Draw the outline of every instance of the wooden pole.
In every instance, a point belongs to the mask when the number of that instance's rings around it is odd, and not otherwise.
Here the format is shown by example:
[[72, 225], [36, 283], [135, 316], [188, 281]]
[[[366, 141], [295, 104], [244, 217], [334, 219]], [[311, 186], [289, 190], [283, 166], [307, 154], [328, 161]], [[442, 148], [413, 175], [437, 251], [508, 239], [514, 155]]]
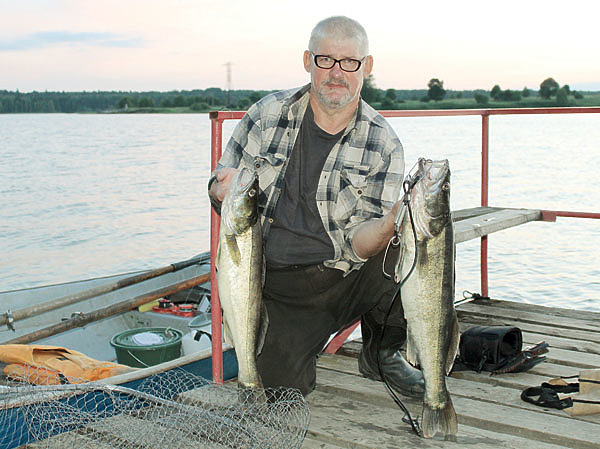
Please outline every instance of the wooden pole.
[[[122, 288], [184, 268], [203, 261], [208, 261], [208, 256], [204, 254], [184, 261], [129, 277], [104, 285], [96, 287], [80, 292], [18, 310], [12, 312], [13, 321], [17, 321], [35, 316], [80, 302], [84, 300], [117, 290]], [[6, 313], [0, 315], [0, 325], [8, 324], [10, 316]]]
[[91, 312], [76, 315], [70, 319], [54, 325], [30, 333], [5, 342], [4, 344], [25, 344], [55, 335], [77, 327], [81, 327], [87, 324], [118, 314], [131, 310], [156, 299], [182, 291], [207, 282], [210, 278], [210, 272], [203, 275], [162, 288]]

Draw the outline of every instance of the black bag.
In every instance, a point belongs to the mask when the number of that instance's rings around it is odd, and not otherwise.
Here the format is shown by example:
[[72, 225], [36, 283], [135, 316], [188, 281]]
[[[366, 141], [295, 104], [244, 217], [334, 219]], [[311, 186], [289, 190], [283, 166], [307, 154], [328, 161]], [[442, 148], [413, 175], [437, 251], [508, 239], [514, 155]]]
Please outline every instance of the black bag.
[[459, 366], [463, 365], [470, 369], [480, 372], [483, 370], [493, 372], [501, 368], [521, 352], [522, 348], [522, 334], [519, 328], [512, 326], [475, 326], [470, 328], [461, 334], [459, 349], [460, 355], [457, 361]]

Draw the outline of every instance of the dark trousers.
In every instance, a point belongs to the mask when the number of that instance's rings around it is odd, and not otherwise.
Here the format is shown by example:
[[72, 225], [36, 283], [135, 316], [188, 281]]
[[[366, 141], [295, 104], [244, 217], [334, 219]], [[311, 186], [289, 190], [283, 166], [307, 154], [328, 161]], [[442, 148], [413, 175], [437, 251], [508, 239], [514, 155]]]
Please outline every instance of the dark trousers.
[[[306, 267], [271, 270], [267, 269], [263, 295], [269, 317], [269, 324], [263, 348], [258, 358], [258, 369], [265, 387], [297, 387], [305, 396], [315, 388], [317, 355], [322, 351], [329, 337], [361, 316], [368, 314], [371, 321], [382, 324], [396, 287], [394, 283], [383, 276], [382, 270], [383, 252], [371, 258], [358, 270], [352, 271], [345, 278], [340, 270], [325, 267], [321, 264]], [[387, 322], [389, 326], [406, 327], [400, 300], [397, 300]]]

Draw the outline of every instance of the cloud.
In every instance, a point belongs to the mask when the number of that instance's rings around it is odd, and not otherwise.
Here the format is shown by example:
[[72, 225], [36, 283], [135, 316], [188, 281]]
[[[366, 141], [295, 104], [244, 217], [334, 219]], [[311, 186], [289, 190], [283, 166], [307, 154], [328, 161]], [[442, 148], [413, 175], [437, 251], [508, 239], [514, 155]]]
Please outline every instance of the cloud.
[[136, 48], [144, 46], [142, 38], [124, 36], [119, 34], [106, 32], [83, 32], [61, 31], [45, 31], [43, 32], [34, 33], [15, 39], [6, 41], [0, 40], [0, 51], [25, 51], [49, 47], [64, 46], [64, 45], [73, 46], [117, 47], [122, 48]]

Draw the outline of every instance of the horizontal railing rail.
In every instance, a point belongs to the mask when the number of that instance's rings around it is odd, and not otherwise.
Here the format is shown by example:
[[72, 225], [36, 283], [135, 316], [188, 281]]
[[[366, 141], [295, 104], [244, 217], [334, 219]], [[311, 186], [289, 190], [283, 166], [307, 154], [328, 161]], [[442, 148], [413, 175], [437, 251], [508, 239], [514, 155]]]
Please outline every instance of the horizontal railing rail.
[[[489, 160], [489, 117], [493, 115], [563, 114], [575, 114], [600, 113], [600, 107], [554, 107], [550, 108], [522, 108], [476, 109], [398, 110], [378, 110], [385, 117], [426, 117], [449, 116], [481, 116], [482, 120], [481, 131], [481, 206], [488, 206]], [[221, 307], [218, 294], [214, 259], [217, 251], [220, 221], [220, 217], [212, 209], [211, 214], [211, 289], [213, 381], [219, 384], [223, 382], [222, 371], [222, 322]], [[245, 111], [213, 111], [208, 114], [211, 121], [211, 170], [214, 170], [222, 153], [222, 130], [223, 122], [227, 120], [240, 120], [245, 115]], [[482, 236], [480, 247], [480, 279], [482, 296], [488, 296], [488, 243], [487, 236]], [[556, 217], [568, 217], [600, 219], [600, 213], [542, 210], [542, 216], [544, 221], [555, 221]]]

